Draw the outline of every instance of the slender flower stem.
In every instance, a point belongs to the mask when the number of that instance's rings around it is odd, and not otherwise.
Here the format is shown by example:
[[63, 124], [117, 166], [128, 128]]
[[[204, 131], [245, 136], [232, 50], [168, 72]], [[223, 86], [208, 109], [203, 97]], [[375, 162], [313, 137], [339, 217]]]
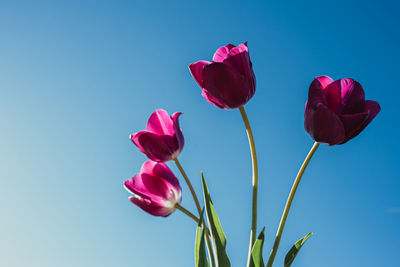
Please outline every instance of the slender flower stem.
[[194, 200], [199, 216], [201, 213], [201, 207], [199, 203], [198, 199], [191, 183], [182, 166], [178, 160], [179, 159], [175, 158], [174, 161], [180, 171], [186, 182], [189, 188]]
[[[199, 222], [199, 218], [192, 213], [188, 210], [182, 206], [178, 203], [176, 203], [175, 206], [175, 208], [179, 210], [190, 217], [192, 219], [198, 224]], [[206, 226], [205, 230], [206, 234], [210, 235], [209, 234], [209, 230]]]
[[258, 165], [257, 160], [256, 149], [253, 135], [249, 121], [247, 115], [243, 106], [238, 108], [240, 112], [245, 125], [248, 137], [251, 154], [252, 164], [252, 185], [253, 189], [252, 202], [252, 218], [250, 238], [249, 247], [247, 266], [250, 266], [251, 256], [251, 250], [256, 238], [257, 228], [257, 206], [258, 184]]
[[[191, 183], [182, 166], [178, 160], [179, 159], [175, 158], [174, 161], [180, 171], [186, 182], [190, 190], [196, 206], [199, 215], [199, 217], [202, 211], [196, 194]], [[212, 250], [210, 239], [210, 232], [205, 223], [203, 219], [202, 226], [205, 229], [207, 248], [210, 259], [211, 265], [213, 267], [215, 266], [215, 261], [214, 256]], [[180, 210], [196, 221], [198, 224], [199, 220], [199, 219], [187, 210], [178, 204], [176, 204], [176, 208]]]
[[266, 267], [272, 267], [279, 245], [283, 231], [288, 215], [293, 199], [300, 182], [304, 172], [307, 166], [315, 152], [319, 146], [320, 142], [315, 142], [304, 161], [297, 175], [291, 190], [283, 212], [282, 216], [277, 232], [273, 247], [267, 264]]
[[192, 219], [198, 224], [199, 222], [199, 218], [197, 217], [192, 213], [188, 210], [179, 204], [177, 203], [176, 202], [175, 207], [182, 212], [187, 215]]

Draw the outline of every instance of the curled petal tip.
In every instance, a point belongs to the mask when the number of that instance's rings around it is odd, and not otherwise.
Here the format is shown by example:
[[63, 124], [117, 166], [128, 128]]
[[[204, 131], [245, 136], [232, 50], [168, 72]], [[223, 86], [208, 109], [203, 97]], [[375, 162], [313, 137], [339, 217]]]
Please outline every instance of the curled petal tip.
[[185, 113], [181, 112], [176, 112], [174, 113], [173, 113], [172, 117], [179, 116]]
[[125, 190], [132, 194], [135, 194], [125, 185], [126, 181], [123, 186]]

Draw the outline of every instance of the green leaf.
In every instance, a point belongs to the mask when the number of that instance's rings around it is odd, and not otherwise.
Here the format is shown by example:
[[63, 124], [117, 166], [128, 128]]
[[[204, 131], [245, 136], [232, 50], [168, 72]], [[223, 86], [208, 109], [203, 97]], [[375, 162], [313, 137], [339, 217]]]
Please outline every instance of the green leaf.
[[206, 254], [205, 249], [205, 235], [204, 228], [202, 231], [202, 226], [204, 210], [203, 208], [196, 231], [195, 250], [195, 266], [198, 267], [209, 267], [209, 263], [208, 263]]
[[286, 256], [285, 259], [284, 267], [290, 267], [298, 253], [301, 248], [306, 241], [313, 233], [311, 231], [309, 234], [297, 241], [289, 251]]
[[265, 226], [257, 238], [257, 239], [253, 245], [251, 254], [252, 258], [252, 260], [251, 265], [255, 267], [265, 267], [262, 255], [263, 246], [264, 242], [265, 235], [264, 234], [265, 230]]
[[213, 251], [216, 258], [216, 267], [230, 267], [231, 265], [228, 257], [225, 250], [226, 244], [226, 238], [223, 231], [218, 217], [213, 205], [208, 188], [206, 184], [205, 179], [203, 173], [201, 173], [202, 177], [203, 190], [204, 200], [207, 218], [208, 224], [210, 228], [210, 232], [213, 245]]

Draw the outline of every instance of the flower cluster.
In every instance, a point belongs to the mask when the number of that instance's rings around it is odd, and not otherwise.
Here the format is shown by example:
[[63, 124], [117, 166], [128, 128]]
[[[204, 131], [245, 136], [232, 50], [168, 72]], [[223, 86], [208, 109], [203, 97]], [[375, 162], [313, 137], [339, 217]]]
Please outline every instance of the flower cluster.
[[[203, 217], [202, 207], [192, 186], [178, 159], [184, 145], [184, 138], [179, 123], [181, 112], [176, 112], [170, 116], [165, 110], [157, 109], [149, 118], [146, 129], [131, 135], [129, 139], [150, 159], [143, 164], [140, 172], [132, 178], [125, 181], [124, 186], [133, 195], [128, 198], [131, 202], [151, 215], [167, 217], [177, 209], [179, 209], [198, 223], [198, 231], [196, 235], [196, 266], [208, 266], [208, 259], [213, 266], [230, 267], [230, 262], [225, 251], [226, 241], [220, 223], [213, 207], [207, 186], [203, 177], [204, 208], [207, 218], [207, 224]], [[315, 141], [313, 146], [299, 171], [285, 207], [272, 250], [266, 266], [271, 267], [275, 257], [294, 195], [306, 167], [321, 142], [330, 146], [344, 144], [361, 133], [380, 111], [380, 107], [377, 102], [365, 99], [364, 91], [360, 83], [350, 78], [334, 80], [327, 76], [321, 76], [314, 79], [309, 87], [307, 100], [304, 113], [304, 125], [305, 129]], [[254, 96], [256, 88], [256, 82], [247, 42], [236, 46], [229, 44], [219, 48], [215, 53], [211, 61], [198, 61], [189, 65], [190, 72], [202, 91], [202, 95], [208, 102], [221, 109], [239, 109], [246, 127], [253, 165], [252, 179], [253, 193], [253, 201], [251, 234], [249, 248], [249, 256], [247, 266], [264, 266], [262, 255], [262, 248], [264, 240], [264, 230], [256, 240], [257, 216], [258, 166], [254, 139], [244, 106]], [[175, 162], [190, 190], [196, 205], [198, 217], [180, 205], [182, 197], [182, 190], [177, 178], [165, 163], [171, 160]], [[311, 234], [310, 233], [295, 244], [285, 258], [285, 266], [290, 266], [298, 251]], [[204, 238], [207, 242], [208, 258], [204, 251]]]
[[173, 173], [164, 162], [177, 158], [183, 148], [184, 140], [182, 132], [179, 126], [179, 117], [182, 113], [175, 113], [170, 117], [165, 110], [159, 109], [152, 114], [149, 119], [147, 125], [146, 130], [130, 135], [132, 142], [151, 160], [144, 163], [139, 174], [124, 182], [125, 188], [134, 195], [129, 198], [131, 202], [151, 214], [157, 216], [168, 216], [175, 210], [176, 204], [179, 204], [181, 200], [181, 188], [179, 182]]

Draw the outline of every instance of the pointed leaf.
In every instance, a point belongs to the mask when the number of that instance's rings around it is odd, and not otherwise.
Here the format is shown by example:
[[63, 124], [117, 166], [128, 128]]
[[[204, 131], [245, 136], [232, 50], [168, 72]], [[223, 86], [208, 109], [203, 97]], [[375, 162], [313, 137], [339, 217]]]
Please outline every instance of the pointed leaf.
[[292, 263], [297, 255], [299, 251], [308, 238], [314, 233], [310, 232], [309, 234], [297, 241], [289, 251], [286, 256], [285, 259], [284, 267], [290, 267]]
[[262, 267], [266, 266], [264, 264], [262, 253], [265, 235], [264, 234], [265, 230], [265, 226], [259, 235], [252, 248], [252, 253], [251, 251], [252, 259], [251, 265], [255, 267]]
[[195, 252], [195, 266], [198, 267], [209, 267], [209, 263], [208, 263], [206, 254], [205, 249], [205, 235], [204, 228], [202, 231], [202, 223], [203, 221], [204, 207], [201, 213], [198, 225], [196, 231]]
[[213, 205], [208, 188], [206, 184], [205, 179], [203, 173], [201, 173], [202, 177], [203, 190], [204, 200], [205, 205], [208, 224], [210, 228], [211, 239], [212, 239], [214, 255], [216, 256], [216, 267], [230, 267], [231, 265], [228, 257], [225, 250], [226, 244], [226, 238], [223, 231], [218, 217]]

